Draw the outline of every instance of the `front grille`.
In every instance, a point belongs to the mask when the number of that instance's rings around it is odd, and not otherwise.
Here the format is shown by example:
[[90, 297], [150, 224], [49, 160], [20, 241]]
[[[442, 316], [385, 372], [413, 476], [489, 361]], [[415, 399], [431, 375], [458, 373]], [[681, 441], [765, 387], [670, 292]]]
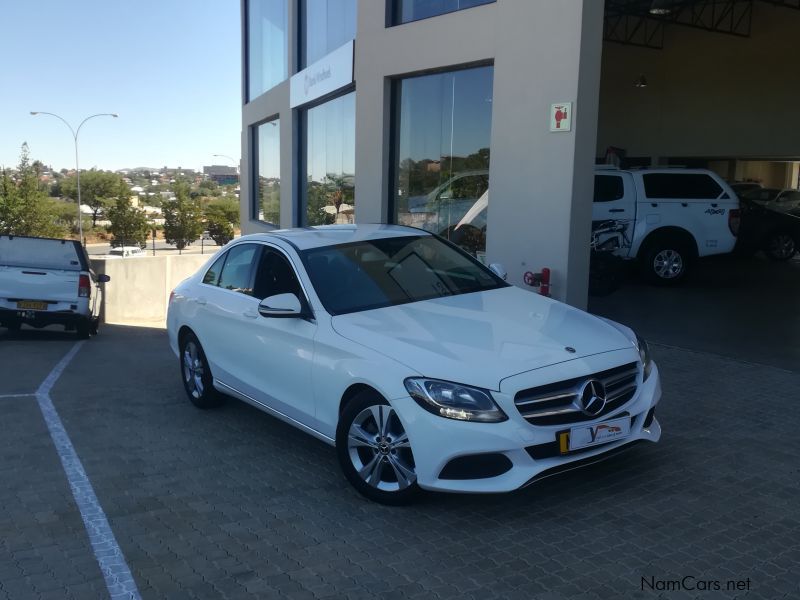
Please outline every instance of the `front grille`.
[[[637, 389], [638, 363], [634, 362], [622, 366], [572, 379], [520, 391], [515, 396], [514, 402], [523, 417], [532, 425], [559, 425], [592, 420], [609, 414], [625, 405], [635, 394]], [[606, 393], [606, 403], [602, 411], [596, 415], [588, 415], [583, 412], [580, 403], [580, 394], [586, 382], [595, 378], [603, 383]]]

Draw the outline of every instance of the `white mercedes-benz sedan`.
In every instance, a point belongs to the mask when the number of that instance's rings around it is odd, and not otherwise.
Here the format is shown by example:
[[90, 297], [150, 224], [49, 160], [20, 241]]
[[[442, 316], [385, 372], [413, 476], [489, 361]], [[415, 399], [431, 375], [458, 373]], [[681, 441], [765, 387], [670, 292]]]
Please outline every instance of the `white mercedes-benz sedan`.
[[498, 266], [486, 267], [450, 243], [418, 229], [385, 225], [352, 225], [283, 230], [244, 236], [222, 248], [198, 273], [181, 283], [171, 294], [168, 315], [169, 344], [179, 358], [183, 384], [191, 401], [200, 409], [217, 405], [225, 395], [239, 398], [334, 446], [344, 475], [359, 492], [372, 500], [392, 504], [409, 502], [420, 489], [472, 493], [510, 491], [554, 473], [604, 458], [640, 440], [656, 442], [662, 432], [654, 414], [661, 392], [658, 372], [645, 342], [627, 328], [506, 283]]

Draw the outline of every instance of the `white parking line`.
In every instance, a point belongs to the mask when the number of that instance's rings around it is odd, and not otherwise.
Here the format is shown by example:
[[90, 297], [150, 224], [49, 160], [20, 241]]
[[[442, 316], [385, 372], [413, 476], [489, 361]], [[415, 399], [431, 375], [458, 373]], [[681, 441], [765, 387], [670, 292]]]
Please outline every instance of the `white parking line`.
[[37, 394], [31, 393], [27, 393], [25, 394], [10, 394], [0, 395], [0, 399], [18, 398], [29, 397], [33, 397]]
[[140, 600], [140, 594], [131, 573], [86, 473], [49, 395], [52, 388], [66, 367], [80, 349], [84, 342], [77, 342], [55, 367], [38, 389], [35, 395], [52, 439], [60, 459], [87, 532], [94, 554], [105, 580], [106, 586], [112, 599]]

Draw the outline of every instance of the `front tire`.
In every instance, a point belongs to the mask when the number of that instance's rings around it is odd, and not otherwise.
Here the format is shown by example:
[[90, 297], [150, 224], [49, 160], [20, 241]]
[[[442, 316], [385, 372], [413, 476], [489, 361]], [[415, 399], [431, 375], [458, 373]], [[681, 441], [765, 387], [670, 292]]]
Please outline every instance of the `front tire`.
[[388, 402], [373, 390], [360, 393], [348, 403], [341, 416], [336, 430], [336, 450], [341, 469], [348, 480], [358, 492], [370, 500], [386, 505], [401, 505], [410, 503], [418, 496], [420, 489], [416, 481], [415, 463], [409, 439], [397, 414]]
[[182, 339], [180, 344], [181, 378], [188, 398], [197, 408], [206, 409], [218, 406], [222, 401], [222, 397], [213, 386], [213, 379], [207, 359], [199, 342], [194, 334], [188, 333]]
[[678, 284], [685, 278], [692, 257], [686, 245], [678, 241], [660, 240], [649, 245], [642, 254], [640, 258], [642, 273], [647, 280], [657, 285], [669, 286]]

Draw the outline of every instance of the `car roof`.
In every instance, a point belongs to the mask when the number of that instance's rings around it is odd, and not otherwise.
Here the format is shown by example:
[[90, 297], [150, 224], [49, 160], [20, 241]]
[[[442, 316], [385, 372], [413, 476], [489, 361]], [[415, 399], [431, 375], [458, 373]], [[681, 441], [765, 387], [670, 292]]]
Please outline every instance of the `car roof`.
[[332, 225], [274, 230], [269, 232], [245, 235], [240, 237], [237, 241], [275, 241], [276, 238], [289, 244], [299, 251], [328, 246], [395, 237], [425, 236], [432, 235], [424, 230], [404, 226], [383, 224], [353, 224], [349, 225]]

